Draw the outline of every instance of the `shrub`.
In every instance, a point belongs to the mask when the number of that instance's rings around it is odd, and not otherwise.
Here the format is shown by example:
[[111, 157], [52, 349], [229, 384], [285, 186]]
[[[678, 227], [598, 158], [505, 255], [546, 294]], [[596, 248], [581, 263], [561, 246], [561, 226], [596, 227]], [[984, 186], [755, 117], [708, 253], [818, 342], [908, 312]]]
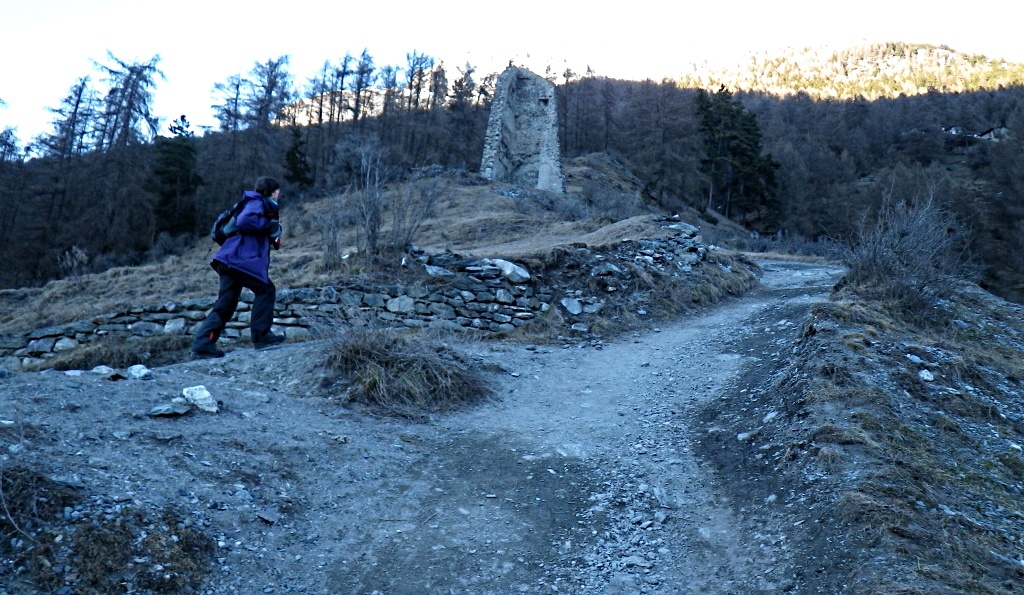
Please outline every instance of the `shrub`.
[[340, 269], [346, 255], [345, 251], [347, 244], [346, 230], [354, 226], [355, 222], [354, 216], [345, 210], [344, 196], [340, 195], [334, 195], [328, 201], [328, 211], [317, 218], [318, 228], [321, 235], [322, 271], [332, 271]]
[[955, 291], [956, 281], [973, 276], [974, 272], [966, 255], [966, 235], [952, 214], [942, 209], [930, 198], [919, 202], [897, 201], [884, 205], [873, 223], [862, 224], [852, 244], [847, 244], [841, 248], [842, 259], [848, 268], [848, 273], [840, 284], [879, 299], [910, 317], [923, 315], [930, 301]]
[[333, 341], [325, 359], [325, 367], [332, 374], [324, 381], [327, 386], [339, 379], [348, 383], [347, 389], [343, 396], [345, 402], [356, 402], [366, 405], [372, 410], [386, 414], [416, 419], [425, 417], [430, 413], [447, 411], [485, 399], [491, 395], [491, 390], [482, 372], [461, 354], [444, 342], [421, 335], [413, 336], [404, 331], [370, 326], [348, 329]]

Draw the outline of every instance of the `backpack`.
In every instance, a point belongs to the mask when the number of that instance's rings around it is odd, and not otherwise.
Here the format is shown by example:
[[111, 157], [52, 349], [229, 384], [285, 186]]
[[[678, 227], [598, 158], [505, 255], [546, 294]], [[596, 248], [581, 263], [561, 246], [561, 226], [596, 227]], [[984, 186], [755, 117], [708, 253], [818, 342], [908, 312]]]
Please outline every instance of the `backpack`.
[[236, 222], [236, 218], [241, 212], [244, 204], [248, 198], [243, 198], [233, 205], [231, 208], [221, 212], [216, 218], [210, 230], [210, 237], [219, 245], [223, 245], [226, 239], [238, 233]]

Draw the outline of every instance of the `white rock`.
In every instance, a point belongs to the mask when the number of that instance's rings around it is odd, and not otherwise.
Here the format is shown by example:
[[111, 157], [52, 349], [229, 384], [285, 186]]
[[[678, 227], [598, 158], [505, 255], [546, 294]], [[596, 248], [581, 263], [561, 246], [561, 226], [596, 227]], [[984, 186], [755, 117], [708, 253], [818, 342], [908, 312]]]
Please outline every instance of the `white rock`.
[[570, 315], [579, 315], [584, 311], [580, 300], [573, 298], [561, 298], [560, 303]]
[[930, 382], [934, 380], [934, 375], [930, 371], [926, 370], [921, 370], [918, 374], [920, 379], [926, 382]]
[[525, 268], [508, 261], [500, 259], [488, 259], [487, 263], [497, 267], [501, 270], [503, 276], [513, 283], [521, 283], [529, 280], [531, 276]]
[[183, 389], [183, 395], [188, 402], [194, 405], [203, 411], [211, 413], [217, 413], [219, 409], [216, 401], [204, 385], [199, 385]]
[[139, 364], [128, 367], [127, 371], [130, 378], [135, 379], [144, 380], [153, 378], [153, 373], [146, 366]]
[[187, 321], [183, 318], [179, 317], [167, 321], [164, 326], [163, 333], [170, 335], [184, 334], [187, 326]]
[[100, 375], [108, 376], [116, 372], [114, 369], [109, 366], [102, 365], [92, 368], [91, 372], [95, 374]]
[[82, 370], [68, 370], [64, 372], [65, 375], [75, 377], [81, 376], [83, 372]]

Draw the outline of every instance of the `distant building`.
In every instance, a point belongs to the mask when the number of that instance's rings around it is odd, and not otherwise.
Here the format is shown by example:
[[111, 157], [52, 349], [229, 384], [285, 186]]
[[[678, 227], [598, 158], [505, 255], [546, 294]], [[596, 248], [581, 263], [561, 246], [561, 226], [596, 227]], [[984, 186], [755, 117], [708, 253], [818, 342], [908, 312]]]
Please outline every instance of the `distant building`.
[[1008, 132], [1005, 126], [997, 126], [988, 129], [975, 135], [978, 139], [988, 140], [997, 142], [1008, 137]]

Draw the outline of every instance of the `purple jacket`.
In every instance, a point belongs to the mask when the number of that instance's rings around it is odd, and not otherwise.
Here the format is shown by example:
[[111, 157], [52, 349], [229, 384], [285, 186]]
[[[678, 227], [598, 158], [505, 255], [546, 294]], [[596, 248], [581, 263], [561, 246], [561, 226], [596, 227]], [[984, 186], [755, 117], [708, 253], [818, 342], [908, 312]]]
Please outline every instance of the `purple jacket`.
[[228, 238], [211, 261], [211, 267], [219, 263], [233, 269], [250, 275], [265, 283], [270, 283], [269, 276], [272, 217], [276, 219], [276, 212], [270, 212], [277, 207], [272, 199], [265, 199], [259, 194], [253, 191], [247, 191], [242, 195], [246, 201], [236, 220], [239, 233]]

